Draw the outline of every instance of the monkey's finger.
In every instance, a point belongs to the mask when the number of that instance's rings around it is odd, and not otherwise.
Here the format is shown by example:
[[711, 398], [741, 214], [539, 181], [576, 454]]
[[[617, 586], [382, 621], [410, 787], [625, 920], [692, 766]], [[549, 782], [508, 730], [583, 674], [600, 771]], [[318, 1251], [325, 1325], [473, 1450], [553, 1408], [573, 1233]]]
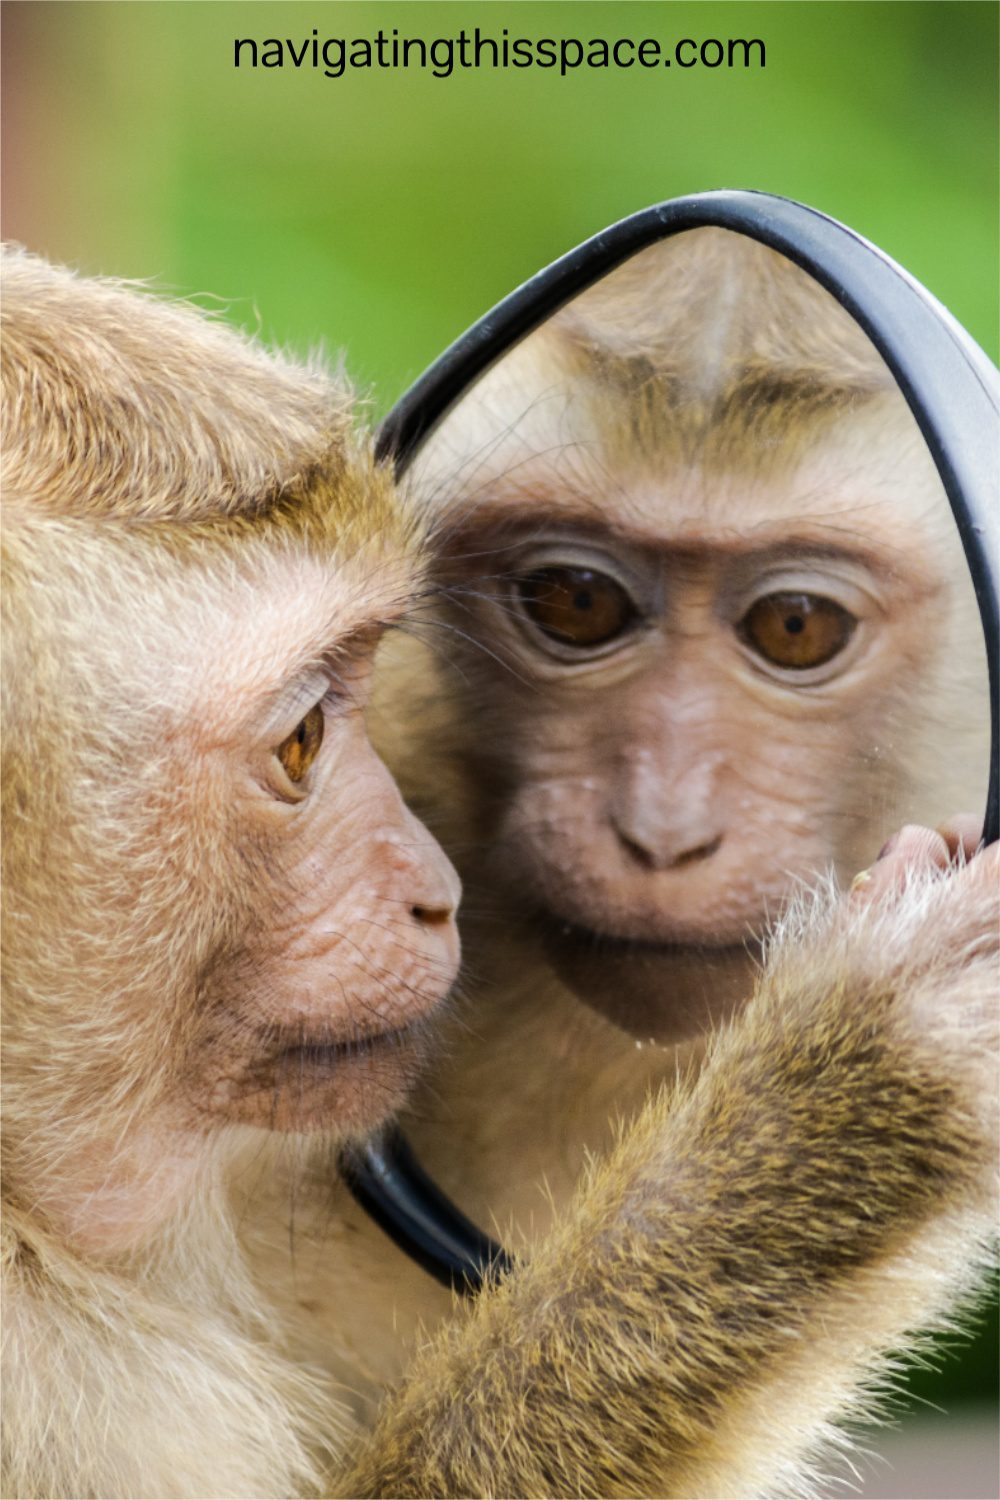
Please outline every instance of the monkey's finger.
[[1000, 843], [995, 842], [973, 853], [964, 867], [956, 871], [954, 879], [962, 882], [963, 886], [978, 886], [984, 884], [1000, 897]]
[[850, 894], [852, 901], [863, 902], [881, 899], [902, 890], [913, 873], [919, 870], [934, 867], [944, 870], [949, 867], [951, 857], [948, 844], [941, 834], [933, 830], [915, 825], [907, 825], [887, 841], [875, 862], [869, 869], [860, 873], [852, 884]]
[[943, 837], [948, 847], [950, 857], [954, 862], [960, 855], [967, 861], [971, 859], [982, 841], [983, 831], [983, 819], [975, 814], [963, 813], [954, 816], [939, 824], [936, 831]]

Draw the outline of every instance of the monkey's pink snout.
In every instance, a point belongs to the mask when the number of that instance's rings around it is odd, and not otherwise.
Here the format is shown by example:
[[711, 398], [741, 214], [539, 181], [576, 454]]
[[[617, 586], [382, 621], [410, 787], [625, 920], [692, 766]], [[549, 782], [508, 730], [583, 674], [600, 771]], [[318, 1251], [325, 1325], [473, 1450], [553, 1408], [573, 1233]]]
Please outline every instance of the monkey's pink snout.
[[392, 880], [397, 899], [403, 904], [409, 916], [411, 938], [432, 962], [444, 988], [449, 988], [457, 975], [460, 958], [460, 943], [456, 919], [461, 895], [461, 886], [458, 875], [442, 850], [421, 825], [416, 824], [420, 836], [403, 844], [392, 841]]
[[461, 887], [458, 876], [450, 862], [436, 844], [428, 842], [414, 860], [408, 881], [410, 910], [415, 920], [434, 926], [454, 922], [460, 901]]

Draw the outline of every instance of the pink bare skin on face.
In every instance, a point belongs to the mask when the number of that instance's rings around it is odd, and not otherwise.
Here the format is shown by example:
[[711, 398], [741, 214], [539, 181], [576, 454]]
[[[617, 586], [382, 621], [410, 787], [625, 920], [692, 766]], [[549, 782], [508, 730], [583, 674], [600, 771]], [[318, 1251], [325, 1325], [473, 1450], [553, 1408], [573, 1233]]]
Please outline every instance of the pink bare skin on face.
[[[399, 1106], [424, 1051], [426, 1017], [454, 982], [459, 960], [457, 928], [458, 879], [437, 844], [403, 804], [399, 791], [369, 742], [363, 716], [370, 690], [372, 657], [377, 637], [355, 637], [330, 657], [329, 673], [310, 675], [282, 697], [250, 742], [260, 747], [241, 783], [241, 838], [247, 847], [269, 849], [254, 921], [219, 975], [204, 980], [205, 1020], [190, 1096], [207, 1115], [294, 1130], [317, 1128], [364, 1129]], [[240, 777], [240, 743], [229, 741], [214, 774]]]

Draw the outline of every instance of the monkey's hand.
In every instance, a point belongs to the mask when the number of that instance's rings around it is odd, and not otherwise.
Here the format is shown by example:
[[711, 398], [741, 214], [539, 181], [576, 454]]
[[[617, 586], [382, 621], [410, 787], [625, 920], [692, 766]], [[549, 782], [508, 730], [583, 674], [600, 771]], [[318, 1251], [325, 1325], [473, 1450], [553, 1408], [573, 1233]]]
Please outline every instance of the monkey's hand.
[[995, 848], [963, 861], [960, 842], [904, 831], [870, 879], [847, 898], [828, 892], [795, 905], [775, 935], [753, 999], [740, 1018], [716, 1038], [703, 1073], [679, 1094], [652, 1102], [604, 1163], [593, 1168], [568, 1216], [517, 1272], [460, 1316], [420, 1356], [340, 1491], [351, 1495], [748, 1497], [811, 1492], [817, 1458], [842, 1443], [836, 1423], [870, 1410], [872, 1390], [894, 1351], [913, 1346], [918, 1330], [942, 1326], [976, 1286], [992, 1232], [999, 856]]
[[[832, 939], [845, 945], [843, 968], [863, 981], [863, 966], [875, 962], [872, 978], [881, 985], [889, 978], [896, 1000], [891, 1013], [892, 1024], [915, 1055], [938, 1052], [937, 1070], [952, 1080], [987, 1146], [984, 1187], [995, 1192], [994, 1152], [1000, 1127], [1000, 1099], [996, 1085], [1000, 1027], [1000, 844], [981, 849], [981, 820], [960, 815], [932, 830], [910, 824], [890, 839], [871, 868], [856, 877], [846, 906], [831, 912]], [[781, 956], [808, 942], [809, 911], [798, 908], [775, 943], [771, 961], [776, 970]]]

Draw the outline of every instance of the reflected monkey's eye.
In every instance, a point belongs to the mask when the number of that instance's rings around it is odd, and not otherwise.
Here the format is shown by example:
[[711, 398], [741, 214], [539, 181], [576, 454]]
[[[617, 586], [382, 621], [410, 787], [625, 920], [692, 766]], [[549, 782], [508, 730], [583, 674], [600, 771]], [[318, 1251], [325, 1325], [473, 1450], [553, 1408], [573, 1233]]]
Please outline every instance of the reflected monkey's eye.
[[756, 653], [774, 665], [791, 670], [803, 670], [825, 664], [843, 650], [854, 631], [857, 621], [853, 615], [832, 600], [819, 595], [789, 592], [775, 592], [757, 600], [738, 624], [738, 633]]
[[315, 760], [323, 740], [324, 728], [324, 717], [321, 705], [317, 704], [311, 708], [292, 733], [277, 748], [275, 752], [290, 780], [295, 784], [301, 781]]
[[551, 566], [538, 569], [516, 579], [516, 588], [521, 606], [530, 620], [540, 632], [563, 645], [585, 649], [601, 646], [627, 631], [639, 616], [634, 603], [624, 588], [612, 577], [590, 568], [581, 566]]

